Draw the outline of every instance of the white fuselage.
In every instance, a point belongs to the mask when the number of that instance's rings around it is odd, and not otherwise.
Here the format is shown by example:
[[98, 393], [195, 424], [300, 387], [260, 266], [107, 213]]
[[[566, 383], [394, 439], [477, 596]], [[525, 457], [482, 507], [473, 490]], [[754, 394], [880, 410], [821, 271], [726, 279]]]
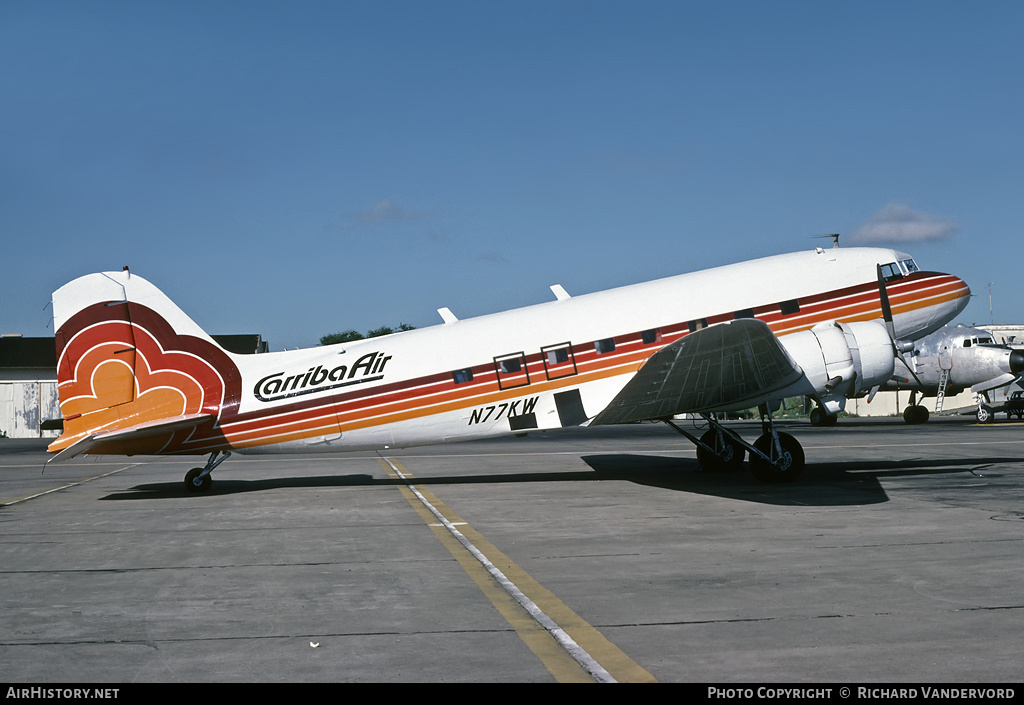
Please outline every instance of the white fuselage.
[[[788, 337], [826, 321], [867, 321], [881, 318], [875, 266], [909, 259], [906, 255], [886, 249], [829, 249], [771, 257], [604, 291], [373, 339], [307, 350], [235, 358], [243, 375], [239, 422], [221, 421], [232, 446], [246, 450], [323, 450], [325, 446], [380, 448], [459, 440], [496, 434], [575, 425], [601, 411], [652, 353], [696, 328], [751, 314], [767, 322], [786, 346]], [[918, 273], [921, 278], [893, 281], [888, 285], [897, 337], [911, 339], [929, 333], [954, 317], [967, 304], [966, 287], [953, 276]], [[248, 420], [275, 411], [294, 423], [262, 424]], [[312, 385], [326, 373], [351, 384], [326, 390], [332, 380]], [[469, 370], [473, 379], [456, 383], [452, 374]], [[785, 393], [814, 393], [806, 383]], [[556, 363], [559, 350], [567, 359]], [[790, 350], [799, 363], [801, 352]]]

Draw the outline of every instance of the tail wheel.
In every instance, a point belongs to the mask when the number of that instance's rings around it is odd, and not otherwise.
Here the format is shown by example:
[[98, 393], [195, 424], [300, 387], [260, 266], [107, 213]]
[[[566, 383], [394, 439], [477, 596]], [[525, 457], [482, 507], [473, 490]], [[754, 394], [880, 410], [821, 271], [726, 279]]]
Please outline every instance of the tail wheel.
[[184, 482], [186, 491], [196, 493], [208, 491], [212, 483], [212, 478], [210, 474], [200, 477], [202, 475], [204, 468], [193, 468], [186, 474]]
[[721, 443], [718, 442], [718, 431], [713, 428], [705, 432], [700, 439], [702, 443], [717, 450], [717, 453], [711, 452], [698, 445], [697, 450], [697, 459], [702, 470], [709, 471], [737, 470], [742, 466], [745, 456], [745, 450], [743, 446], [725, 434], [721, 434]]
[[782, 483], [793, 482], [799, 477], [803, 470], [805, 459], [803, 450], [798, 441], [789, 434], [778, 432], [778, 437], [781, 453], [775, 447], [771, 433], [767, 433], [758, 438], [754, 443], [754, 447], [770, 459], [766, 460], [759, 455], [752, 453], [750, 457], [750, 464], [752, 472], [757, 479], [765, 482]]

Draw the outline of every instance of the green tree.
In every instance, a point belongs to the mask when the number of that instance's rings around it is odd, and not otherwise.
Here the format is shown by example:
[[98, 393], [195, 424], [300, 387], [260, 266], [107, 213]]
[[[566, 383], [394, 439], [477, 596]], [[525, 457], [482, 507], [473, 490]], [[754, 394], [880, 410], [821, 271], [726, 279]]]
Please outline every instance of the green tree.
[[356, 341], [365, 338], [362, 334], [354, 330], [350, 330], [346, 331], [340, 332], [325, 335], [320, 338], [320, 345], [329, 345], [339, 343]]
[[387, 335], [398, 332], [414, 330], [415, 326], [401, 322], [396, 329], [389, 326], [383, 326], [369, 331], [364, 335], [354, 330], [349, 330], [325, 335], [320, 338], [320, 345], [328, 345], [340, 343], [349, 342]]

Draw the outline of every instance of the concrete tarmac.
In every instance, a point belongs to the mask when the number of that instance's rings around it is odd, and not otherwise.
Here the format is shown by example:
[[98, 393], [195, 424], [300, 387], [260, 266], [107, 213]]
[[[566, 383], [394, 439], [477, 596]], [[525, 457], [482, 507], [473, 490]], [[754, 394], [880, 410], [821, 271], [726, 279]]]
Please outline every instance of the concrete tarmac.
[[[212, 489], [203, 495], [185, 493], [182, 479], [199, 458], [81, 458], [45, 468], [45, 442], [0, 439], [0, 676], [5, 683], [298, 682], [560, 682], [604, 680], [704, 683], [1016, 683], [1022, 676], [1024, 601], [1024, 425], [1003, 421], [982, 427], [969, 419], [935, 418], [924, 426], [908, 426], [900, 420], [846, 419], [826, 430], [800, 422], [779, 424], [803, 443], [808, 466], [794, 485], [765, 485], [744, 472], [699, 472], [692, 444], [669, 428], [653, 424], [532, 434], [528, 437], [372, 453], [270, 456], [235, 455], [215, 470]], [[758, 423], [735, 423], [749, 441], [759, 433]]]

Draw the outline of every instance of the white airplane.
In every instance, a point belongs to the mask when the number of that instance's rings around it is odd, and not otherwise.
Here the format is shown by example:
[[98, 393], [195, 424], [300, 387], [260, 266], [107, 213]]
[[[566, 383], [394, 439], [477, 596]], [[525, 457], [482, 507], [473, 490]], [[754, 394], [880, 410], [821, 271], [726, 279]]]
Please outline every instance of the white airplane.
[[[567, 427], [663, 420], [695, 443], [702, 468], [734, 467], [749, 453], [753, 474], [766, 481], [792, 481], [805, 465], [802, 447], [791, 435], [776, 430], [770, 414], [784, 398], [806, 394], [834, 414], [848, 398], [885, 383], [893, 374], [895, 356], [910, 348], [900, 340], [921, 338], [955, 317], [967, 305], [970, 289], [959, 277], [920, 270], [908, 254], [881, 248], [816, 248], [579, 296], [553, 285], [555, 301], [465, 320], [439, 308], [444, 324], [367, 340], [278, 353], [237, 355], [226, 352], [152, 284], [128, 271], [90, 274], [64, 285], [53, 296], [63, 434], [48, 447], [55, 461], [83, 453], [128, 455], [210, 454], [204, 467], [191, 469], [184, 480], [189, 492], [208, 489], [212, 471], [232, 453], [315, 452], [397, 448]], [[759, 406], [764, 434], [750, 444], [717, 420], [716, 413]], [[685, 413], [702, 416], [709, 428], [699, 439], [672, 420]]]

